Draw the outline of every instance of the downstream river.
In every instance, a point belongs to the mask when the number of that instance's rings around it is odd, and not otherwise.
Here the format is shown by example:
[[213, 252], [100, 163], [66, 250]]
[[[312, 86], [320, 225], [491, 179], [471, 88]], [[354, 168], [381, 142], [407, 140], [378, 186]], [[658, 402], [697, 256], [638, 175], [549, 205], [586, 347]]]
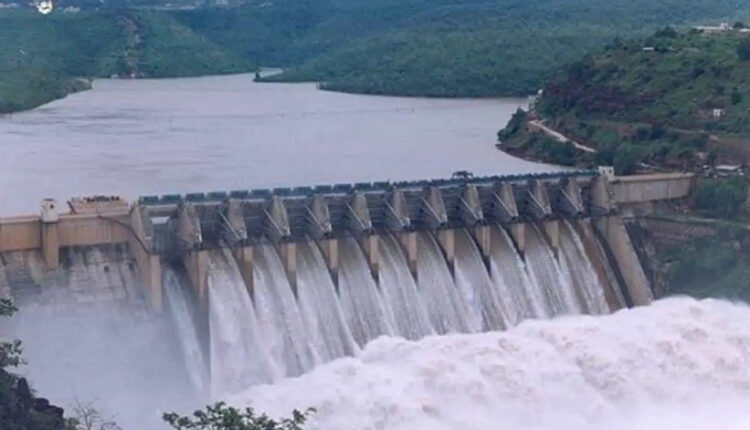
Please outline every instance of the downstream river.
[[98, 80], [91, 91], [79, 93], [28, 112], [0, 117], [0, 199], [3, 203], [0, 215], [37, 212], [41, 198], [52, 197], [62, 202], [71, 197], [97, 194], [118, 195], [131, 199], [140, 195], [323, 184], [327, 183], [448, 177], [456, 170], [467, 170], [477, 174], [518, 173], [550, 169], [517, 159], [494, 149], [495, 135], [518, 107], [526, 105], [525, 99], [435, 99], [368, 96], [317, 91], [315, 84], [255, 84], [249, 75], [163, 80]]

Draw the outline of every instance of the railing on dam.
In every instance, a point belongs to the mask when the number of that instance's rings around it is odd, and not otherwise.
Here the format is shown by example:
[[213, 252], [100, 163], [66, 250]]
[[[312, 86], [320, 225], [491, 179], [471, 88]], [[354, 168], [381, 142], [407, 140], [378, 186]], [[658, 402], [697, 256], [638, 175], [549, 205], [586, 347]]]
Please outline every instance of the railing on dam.
[[274, 195], [284, 197], [306, 197], [315, 194], [335, 194], [340, 193], [386, 191], [394, 188], [409, 189], [431, 187], [442, 187], [459, 186], [469, 184], [485, 184], [495, 182], [521, 182], [531, 180], [549, 180], [576, 177], [596, 177], [599, 173], [596, 169], [552, 172], [460, 178], [407, 181], [382, 181], [378, 182], [344, 183], [329, 185], [306, 186], [296, 187], [283, 187], [270, 189], [236, 190], [228, 192], [219, 191], [206, 193], [166, 194], [159, 196], [141, 196], [138, 201], [145, 206], [155, 206], [176, 204], [182, 201], [188, 201], [196, 203], [213, 202], [221, 202], [228, 198], [245, 199], [264, 199]]
[[[275, 242], [299, 241], [306, 238], [323, 239], [357, 236], [386, 231], [397, 232], [459, 228], [492, 223], [505, 225], [514, 223], [533, 222], [567, 217], [574, 218], [604, 216], [612, 210], [593, 204], [590, 182], [599, 175], [596, 170], [574, 171], [534, 174], [400, 182], [381, 182], [224, 192], [175, 194], [141, 197], [139, 203], [153, 247], [152, 252], [160, 254], [179, 252], [187, 249], [216, 247], [222, 244], [254, 243], [269, 239]], [[162, 222], [150, 221], [159, 218]]]

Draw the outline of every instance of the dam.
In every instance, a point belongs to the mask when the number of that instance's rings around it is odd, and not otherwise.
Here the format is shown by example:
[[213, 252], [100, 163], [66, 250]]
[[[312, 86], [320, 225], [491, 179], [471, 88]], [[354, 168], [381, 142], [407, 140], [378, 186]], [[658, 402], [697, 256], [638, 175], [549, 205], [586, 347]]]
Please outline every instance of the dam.
[[694, 187], [692, 174], [668, 174], [615, 177], [608, 168], [594, 170], [417, 181], [340, 184], [305, 187], [144, 196], [131, 204], [114, 196], [70, 200], [65, 211], [53, 200], [44, 200], [39, 215], [0, 218], [0, 296], [11, 296], [18, 305], [80, 310], [115, 306], [146, 315], [163, 314], [170, 318], [192, 383], [199, 390], [218, 396], [305, 373], [328, 361], [357, 354], [368, 342], [384, 334], [414, 340], [433, 335], [504, 330], [526, 319], [578, 314], [606, 314], [622, 308], [649, 304], [654, 296], [623, 222], [660, 202], [686, 198]]

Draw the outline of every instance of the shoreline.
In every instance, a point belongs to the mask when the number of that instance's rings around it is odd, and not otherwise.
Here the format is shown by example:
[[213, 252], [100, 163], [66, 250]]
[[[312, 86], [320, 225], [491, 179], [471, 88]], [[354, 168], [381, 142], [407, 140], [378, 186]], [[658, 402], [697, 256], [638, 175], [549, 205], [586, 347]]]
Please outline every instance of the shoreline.
[[71, 95], [91, 90], [93, 87], [93, 78], [88, 78], [77, 77], [75, 78], [68, 78], [63, 86], [59, 88], [65, 93], [61, 96], [44, 97], [44, 101], [37, 103], [30, 103], [23, 106], [20, 109], [10, 110], [6, 112], [0, 112], [0, 118], [30, 111], [55, 101], [63, 99]]

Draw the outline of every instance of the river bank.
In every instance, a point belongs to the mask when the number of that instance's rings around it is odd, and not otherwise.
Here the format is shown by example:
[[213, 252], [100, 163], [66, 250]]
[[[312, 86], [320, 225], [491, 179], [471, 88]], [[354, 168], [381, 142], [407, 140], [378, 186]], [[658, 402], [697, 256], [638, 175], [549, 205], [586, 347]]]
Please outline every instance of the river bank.
[[0, 115], [16, 113], [32, 109], [53, 101], [64, 98], [71, 94], [89, 90], [92, 88], [91, 80], [84, 78], [67, 78], [51, 77], [33, 73], [28, 73], [19, 76], [7, 75], [0, 81]]

